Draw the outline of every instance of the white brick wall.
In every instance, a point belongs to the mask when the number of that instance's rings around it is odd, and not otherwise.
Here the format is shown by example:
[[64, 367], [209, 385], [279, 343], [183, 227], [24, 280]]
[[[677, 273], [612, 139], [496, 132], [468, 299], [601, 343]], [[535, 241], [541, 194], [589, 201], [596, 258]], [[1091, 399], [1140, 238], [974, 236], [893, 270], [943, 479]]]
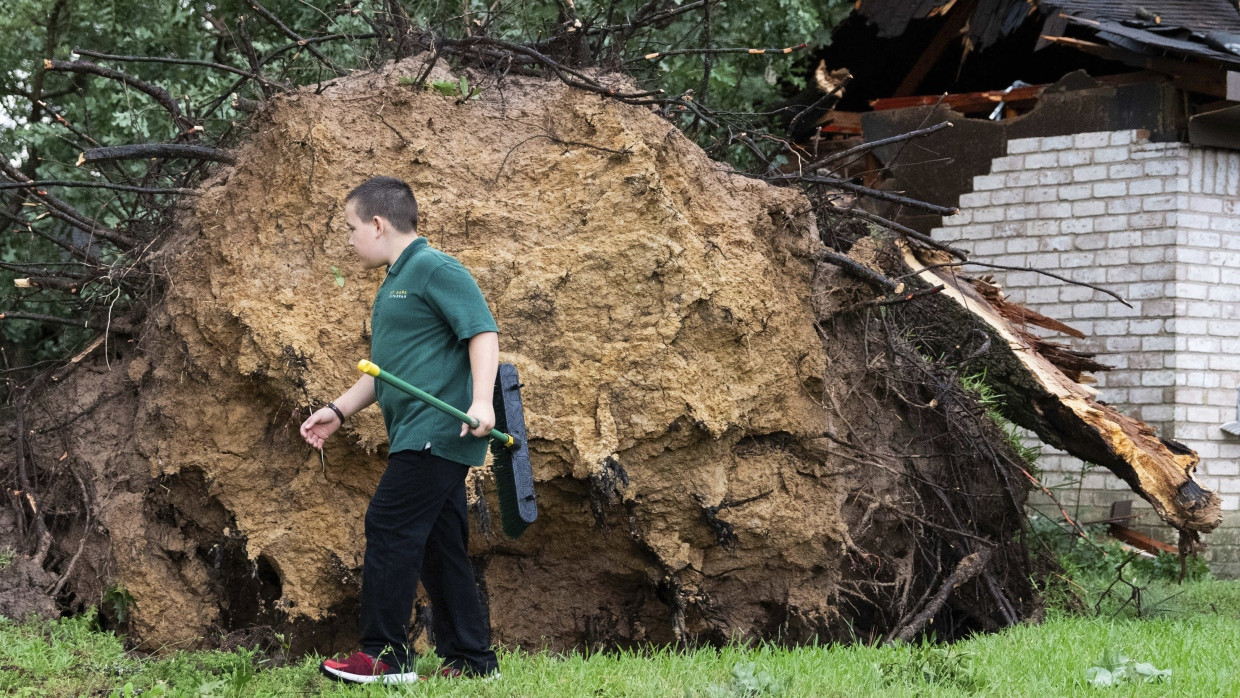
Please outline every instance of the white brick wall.
[[[1131, 309], [1102, 293], [1031, 272], [994, 270], [993, 274], [1011, 299], [1080, 329], [1088, 335], [1085, 341], [1048, 335], [1092, 353], [1115, 370], [1097, 375], [1100, 398], [1196, 450], [1201, 457], [1197, 479], [1221, 494], [1225, 510], [1240, 511], [1240, 437], [1226, 435], [1218, 426], [1236, 418], [1236, 401], [1240, 380], [1240, 152], [1200, 148], [1178, 143], [1150, 143], [1144, 130], [1009, 140], [1007, 156], [994, 159], [990, 174], [974, 177], [974, 191], [960, 197], [960, 214], [945, 219], [933, 237], [972, 250], [976, 260], [1012, 266], [1040, 268], [1112, 290], [1129, 300]], [[1049, 485], [1071, 483], [1074, 495], [1082, 469], [1080, 461], [1045, 447], [1040, 464]], [[1124, 482], [1095, 468], [1079, 483], [1081, 495], [1127, 489]]]

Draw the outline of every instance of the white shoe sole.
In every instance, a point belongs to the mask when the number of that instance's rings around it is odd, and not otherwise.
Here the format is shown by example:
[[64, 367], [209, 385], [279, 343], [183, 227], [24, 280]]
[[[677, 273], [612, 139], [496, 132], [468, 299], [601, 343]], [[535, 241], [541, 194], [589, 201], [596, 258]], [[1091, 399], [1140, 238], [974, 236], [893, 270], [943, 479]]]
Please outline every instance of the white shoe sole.
[[416, 672], [381, 674], [383, 675], [358, 675], [321, 665], [321, 670], [327, 677], [337, 681], [360, 684], [378, 683], [383, 684], [408, 684], [418, 682], [419, 678]]

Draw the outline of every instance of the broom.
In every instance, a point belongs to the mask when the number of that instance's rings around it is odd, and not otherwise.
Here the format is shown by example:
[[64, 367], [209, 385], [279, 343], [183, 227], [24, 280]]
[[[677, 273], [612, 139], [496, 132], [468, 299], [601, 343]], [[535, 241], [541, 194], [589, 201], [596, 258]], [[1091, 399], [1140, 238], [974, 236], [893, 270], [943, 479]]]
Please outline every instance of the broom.
[[[504, 363], [499, 366], [493, 403], [496, 416], [496, 426], [489, 432], [492, 457], [492, 470], [496, 481], [503, 532], [510, 538], [517, 539], [537, 517], [537, 511], [525, 429], [523, 407], [519, 390], [520, 386], [515, 365]], [[369, 360], [360, 360], [358, 369], [474, 427], [478, 424], [477, 420], [462, 411], [386, 372]]]

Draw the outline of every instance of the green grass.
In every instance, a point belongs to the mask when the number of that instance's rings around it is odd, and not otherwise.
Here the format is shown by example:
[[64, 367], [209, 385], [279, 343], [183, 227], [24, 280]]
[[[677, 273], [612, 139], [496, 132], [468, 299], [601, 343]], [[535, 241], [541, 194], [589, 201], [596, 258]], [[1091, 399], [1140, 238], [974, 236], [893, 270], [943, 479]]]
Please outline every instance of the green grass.
[[[588, 696], [662, 696], [714, 698], [749, 696], [1033, 696], [1039, 698], [1080, 695], [1167, 696], [1240, 695], [1240, 673], [1234, 670], [1234, 648], [1240, 645], [1240, 581], [1199, 581], [1179, 586], [1157, 581], [1146, 588], [1143, 618], [1135, 617], [1130, 607], [1104, 606], [1102, 614], [1080, 615], [1053, 608], [1041, 626], [1020, 626], [943, 647], [928, 644], [896, 647], [824, 646], [787, 649], [763, 645], [682, 652], [667, 650], [563, 656], [514, 650], [501, 653], [502, 680], [494, 682], [438, 679], [399, 689], [344, 687], [319, 676], [315, 657], [278, 669], [255, 652], [182, 652], [162, 657], [136, 657], [126, 652], [118, 636], [92, 630], [92, 615], [52, 622], [17, 623], [0, 619], [0, 695], [292, 696], [299, 695], [526, 696], [544, 698]], [[1126, 683], [1109, 689], [1087, 686], [1084, 675], [1110, 652], [1172, 671], [1170, 678], [1159, 683]], [[418, 672], [431, 673], [437, 665], [433, 657], [422, 657]]]

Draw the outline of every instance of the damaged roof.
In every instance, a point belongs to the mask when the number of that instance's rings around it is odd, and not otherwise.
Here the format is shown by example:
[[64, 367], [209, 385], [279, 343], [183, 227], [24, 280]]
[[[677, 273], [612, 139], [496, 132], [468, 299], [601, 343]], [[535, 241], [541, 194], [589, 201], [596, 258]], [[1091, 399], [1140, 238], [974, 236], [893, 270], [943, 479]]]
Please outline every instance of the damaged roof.
[[878, 27], [880, 39], [902, 35], [911, 21], [944, 16], [953, 11], [972, 12], [969, 22], [969, 39], [975, 49], [983, 49], [1013, 33], [1035, 14], [1034, 21], [1043, 21], [1042, 34], [1051, 39], [1061, 37], [1070, 25], [1114, 47], [1138, 54], [1169, 54], [1205, 60], [1240, 69], [1240, 8], [1230, 0], [922, 0], [911, 2], [896, 0], [859, 0], [856, 11]]

